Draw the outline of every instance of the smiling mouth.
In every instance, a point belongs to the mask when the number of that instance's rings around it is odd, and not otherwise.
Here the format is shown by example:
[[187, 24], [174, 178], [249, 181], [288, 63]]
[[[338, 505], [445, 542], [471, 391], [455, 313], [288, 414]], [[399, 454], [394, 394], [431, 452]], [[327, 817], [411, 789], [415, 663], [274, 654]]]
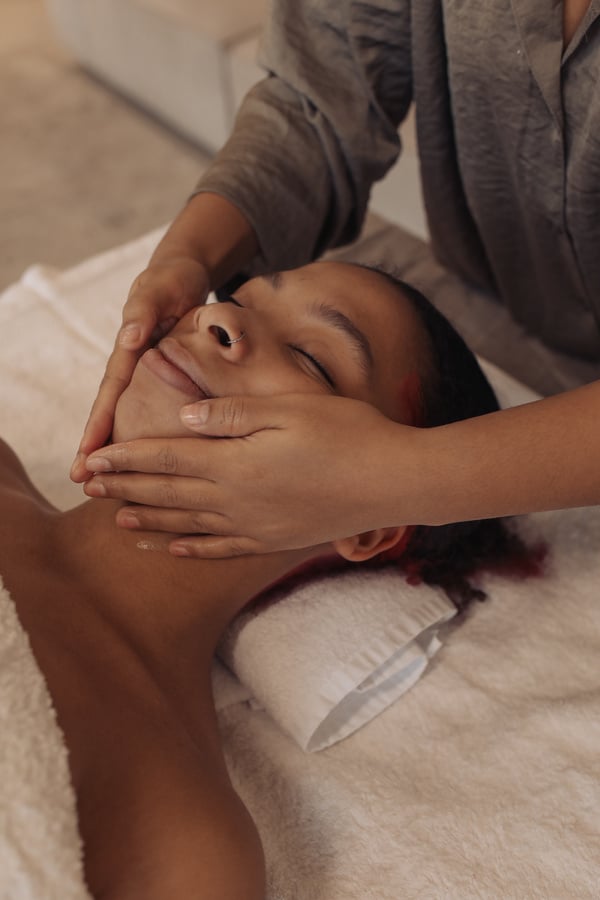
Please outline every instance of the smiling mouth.
[[201, 376], [191, 355], [172, 338], [165, 338], [155, 347], [147, 351], [142, 358], [143, 363], [150, 371], [164, 382], [195, 399], [209, 399], [213, 396], [203, 382]]

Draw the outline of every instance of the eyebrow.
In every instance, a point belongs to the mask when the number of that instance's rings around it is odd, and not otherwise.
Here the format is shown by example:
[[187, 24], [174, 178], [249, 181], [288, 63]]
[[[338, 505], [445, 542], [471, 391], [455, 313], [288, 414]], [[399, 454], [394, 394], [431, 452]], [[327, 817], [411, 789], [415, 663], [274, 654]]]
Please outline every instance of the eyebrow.
[[283, 272], [279, 271], [280, 272], [267, 273], [260, 276], [260, 278], [268, 283], [274, 290], [278, 290], [280, 288], [283, 278]]
[[374, 358], [370, 343], [363, 331], [349, 318], [339, 310], [323, 302], [313, 304], [309, 311], [310, 314], [345, 334], [359, 355], [361, 366], [366, 375], [371, 375], [374, 365]]
[[[370, 377], [374, 367], [374, 357], [370, 343], [366, 335], [352, 320], [339, 310], [323, 302], [317, 302], [310, 307], [309, 314], [339, 331], [343, 332], [359, 355], [361, 367], [366, 375]], [[283, 272], [275, 272], [259, 276], [264, 280], [275, 290], [280, 289], [283, 279]]]

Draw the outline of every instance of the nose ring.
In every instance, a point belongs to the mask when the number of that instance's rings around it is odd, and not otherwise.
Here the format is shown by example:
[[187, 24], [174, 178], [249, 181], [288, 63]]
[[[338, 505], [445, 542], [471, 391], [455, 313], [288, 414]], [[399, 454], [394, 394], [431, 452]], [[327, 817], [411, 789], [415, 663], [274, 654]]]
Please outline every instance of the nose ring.
[[241, 341], [242, 341], [245, 336], [245, 332], [242, 331], [239, 337], [235, 339], [228, 339], [227, 341], [227, 345], [230, 346]]

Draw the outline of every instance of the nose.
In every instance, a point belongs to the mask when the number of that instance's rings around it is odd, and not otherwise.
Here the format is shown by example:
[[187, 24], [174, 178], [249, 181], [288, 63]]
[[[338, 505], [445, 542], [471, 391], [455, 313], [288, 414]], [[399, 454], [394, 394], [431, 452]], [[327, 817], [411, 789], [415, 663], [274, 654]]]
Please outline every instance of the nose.
[[231, 361], [238, 361], [246, 355], [249, 349], [249, 338], [247, 334], [247, 325], [237, 308], [229, 304], [219, 304], [215, 303], [199, 307], [195, 315], [196, 320], [195, 324], [198, 331], [209, 335], [224, 357]]

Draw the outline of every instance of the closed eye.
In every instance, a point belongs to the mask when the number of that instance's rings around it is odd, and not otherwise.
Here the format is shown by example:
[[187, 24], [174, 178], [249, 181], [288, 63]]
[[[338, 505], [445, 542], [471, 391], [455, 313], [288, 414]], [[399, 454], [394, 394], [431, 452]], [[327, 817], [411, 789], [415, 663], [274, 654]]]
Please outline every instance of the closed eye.
[[311, 364], [334, 390], [336, 386], [335, 382], [323, 364], [308, 352], [297, 346], [291, 345], [293, 350], [307, 359]]
[[[309, 362], [322, 377], [332, 389], [336, 390], [336, 383], [326, 368], [319, 360], [302, 348], [295, 345], [290, 345], [293, 350], [308, 360]], [[238, 307], [244, 308], [242, 304], [223, 289], [220, 288], [215, 291], [215, 295], [219, 303], [232, 303]]]

